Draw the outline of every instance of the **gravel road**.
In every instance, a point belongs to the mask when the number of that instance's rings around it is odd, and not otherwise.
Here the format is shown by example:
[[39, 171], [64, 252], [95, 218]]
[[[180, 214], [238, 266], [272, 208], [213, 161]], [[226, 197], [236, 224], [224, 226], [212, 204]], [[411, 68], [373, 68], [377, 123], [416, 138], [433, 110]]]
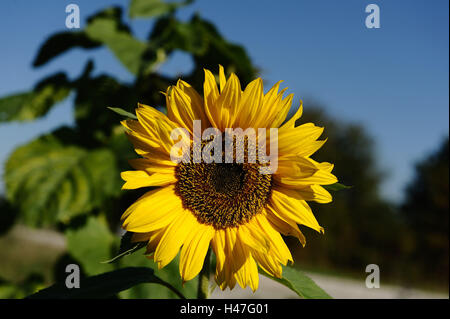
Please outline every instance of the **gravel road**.
[[[313, 273], [306, 273], [332, 297], [338, 299], [448, 299], [450, 294], [429, 292], [415, 289], [408, 289], [398, 286], [384, 285], [380, 282], [380, 288], [374, 288], [370, 289], [366, 287], [364, 280], [358, 281], [359, 280], [341, 278]], [[235, 299], [256, 298], [283, 299], [298, 298], [298, 296], [289, 289], [278, 283], [263, 276], [260, 276], [260, 281], [259, 288], [254, 294], [249, 287], [244, 290], [239, 287], [234, 288], [231, 292], [229, 289], [222, 292], [217, 287], [213, 292], [211, 297], [217, 299], [228, 298]]]

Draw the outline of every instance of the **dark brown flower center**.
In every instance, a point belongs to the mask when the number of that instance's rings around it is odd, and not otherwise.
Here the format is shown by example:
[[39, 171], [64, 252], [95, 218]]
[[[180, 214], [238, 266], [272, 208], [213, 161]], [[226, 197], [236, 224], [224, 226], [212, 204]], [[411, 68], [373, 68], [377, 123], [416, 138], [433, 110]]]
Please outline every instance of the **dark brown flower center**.
[[182, 200], [184, 207], [192, 212], [197, 218], [199, 222], [213, 226], [217, 229], [221, 229], [238, 226], [247, 222], [255, 215], [261, 212], [270, 197], [272, 178], [271, 174], [261, 174], [259, 170], [261, 165], [257, 163], [248, 163], [244, 160], [244, 163], [179, 163], [176, 169], [176, 176], [178, 180], [175, 190]]

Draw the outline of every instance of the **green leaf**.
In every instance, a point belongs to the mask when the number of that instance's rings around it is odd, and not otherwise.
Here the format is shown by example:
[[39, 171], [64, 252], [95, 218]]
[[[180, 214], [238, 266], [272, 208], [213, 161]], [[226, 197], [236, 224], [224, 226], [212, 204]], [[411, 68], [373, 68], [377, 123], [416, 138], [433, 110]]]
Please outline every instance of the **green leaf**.
[[88, 19], [88, 23], [85, 29], [86, 35], [91, 39], [106, 45], [126, 68], [133, 74], [137, 74], [143, 64], [143, 55], [147, 48], [147, 44], [135, 38], [131, 33], [128, 27], [121, 22], [121, 9], [116, 7], [113, 8], [110, 8]]
[[[189, 299], [196, 298], [198, 285], [198, 276], [195, 278], [187, 282], [183, 285], [180, 275], [179, 268], [179, 254], [175, 257], [173, 261], [163, 268], [159, 270], [157, 265], [154, 261], [147, 258], [142, 254], [138, 253], [126, 256], [119, 260], [120, 267], [136, 266], [151, 267], [154, 271], [155, 275], [171, 285]], [[124, 291], [119, 294], [120, 297], [126, 299], [161, 299], [176, 298], [177, 294], [173, 290], [163, 289], [157, 286], [141, 284]]]
[[108, 199], [120, 193], [120, 179], [115, 157], [111, 151], [107, 149], [88, 150], [74, 145], [65, 145], [53, 135], [47, 135], [16, 149], [11, 155], [7, 161], [4, 174], [7, 198], [19, 208], [22, 221], [31, 226], [52, 225], [56, 222], [68, 223], [73, 217], [90, 211], [101, 206]]
[[44, 279], [40, 274], [35, 273], [31, 273], [23, 280], [19, 283], [14, 283], [0, 278], [0, 299], [21, 299], [35, 292], [39, 289], [42, 289], [43, 285]]
[[93, 298], [98, 299], [111, 297], [122, 291], [130, 288], [136, 285], [146, 283], [154, 283], [165, 286], [177, 294], [181, 298], [185, 298], [178, 291], [169, 284], [154, 275], [153, 269], [142, 267], [129, 267], [90, 277], [80, 279], [80, 288], [76, 288], [68, 289], [64, 283], [58, 283], [52, 286], [42, 290], [28, 297], [30, 299], [84, 299]]
[[196, 54], [201, 54], [205, 52], [208, 47], [208, 42], [207, 35], [203, 27], [197, 23], [189, 22], [181, 22], [171, 16], [168, 17], [160, 18], [156, 23], [150, 35], [150, 42], [154, 48], [163, 48], [167, 51], [180, 50]]
[[78, 260], [86, 274], [91, 275], [95, 275], [113, 269], [112, 265], [103, 263], [101, 261], [110, 258], [112, 247], [115, 241], [116, 237], [111, 233], [106, 224], [96, 217], [90, 216], [83, 227], [75, 229], [70, 228], [65, 232], [67, 240], [67, 249], [71, 256]]
[[339, 191], [345, 189], [349, 189], [353, 187], [351, 186], [347, 186], [343, 184], [339, 183], [333, 183], [335, 184], [327, 185], [323, 185], [324, 188], [329, 191]]
[[9, 121], [29, 121], [46, 114], [53, 105], [65, 99], [69, 94], [71, 90], [71, 86], [67, 79], [65, 74], [61, 73], [56, 74], [51, 76], [38, 83], [33, 91], [25, 92], [16, 94], [1, 98], [0, 101], [0, 122]]
[[133, 233], [131, 232], [126, 232], [122, 237], [118, 254], [114, 257], [111, 259], [104, 262], [105, 263], [112, 263], [127, 255], [131, 254], [139, 250], [147, 245], [147, 242], [131, 242], [131, 240]]
[[172, 12], [178, 8], [189, 4], [193, 2], [193, 0], [189, 0], [180, 2], [173, 2], [167, 3], [160, 0], [131, 0], [128, 13], [131, 18], [143, 18], [154, 17]]
[[80, 48], [89, 49], [98, 47], [102, 44], [89, 38], [84, 32], [80, 31], [72, 31], [70, 32], [63, 32], [55, 34], [49, 37], [40, 48], [37, 54], [33, 63], [34, 67], [40, 66], [46, 63], [50, 60], [59, 55], [73, 48], [80, 47]]
[[138, 98], [133, 93], [132, 89], [127, 85], [119, 82], [115, 79], [106, 75], [100, 75], [92, 78], [88, 75], [77, 80], [76, 87], [75, 103], [74, 114], [76, 119], [76, 123], [79, 127], [81, 132], [89, 136], [93, 136], [97, 131], [101, 131], [108, 135], [110, 134], [112, 128], [119, 124], [117, 115], [105, 108], [108, 106], [114, 107], [122, 105], [129, 105], [131, 100], [135, 103]]
[[233, 72], [237, 74], [242, 84], [245, 85], [255, 78], [257, 70], [253, 65], [244, 47], [232, 43], [223, 37], [217, 29], [214, 24], [202, 18], [198, 15], [194, 15], [190, 22], [191, 25], [197, 29], [203, 29], [203, 41], [207, 43], [207, 50], [194, 55], [194, 60], [195, 64], [211, 70], [216, 70], [219, 63], [224, 67], [226, 72], [229, 73]]
[[331, 297], [312, 280], [299, 270], [293, 267], [288, 266], [284, 266], [282, 272], [282, 278], [277, 278], [269, 275], [263, 271], [259, 272], [262, 274], [278, 282], [292, 290], [298, 295], [303, 298], [308, 299], [330, 299]]
[[176, 50], [181, 50], [192, 54], [195, 64], [200, 67], [195, 69], [193, 76], [195, 80], [203, 79], [203, 68], [214, 70], [218, 69], [218, 64], [222, 64], [228, 73], [235, 72], [239, 77], [243, 84], [248, 83], [254, 79], [257, 70], [254, 68], [248, 55], [243, 47], [228, 42], [217, 30], [213, 24], [203, 19], [197, 13], [189, 22], [181, 22], [174, 17], [170, 16], [158, 19], [152, 31], [149, 39], [150, 44], [146, 54], [150, 56], [156, 56], [156, 49], [164, 49], [167, 55]]
[[137, 120], [137, 119], [136, 115], [135, 115], [120, 108], [109, 107], [107, 108], [123, 116], [127, 117], [131, 119]]

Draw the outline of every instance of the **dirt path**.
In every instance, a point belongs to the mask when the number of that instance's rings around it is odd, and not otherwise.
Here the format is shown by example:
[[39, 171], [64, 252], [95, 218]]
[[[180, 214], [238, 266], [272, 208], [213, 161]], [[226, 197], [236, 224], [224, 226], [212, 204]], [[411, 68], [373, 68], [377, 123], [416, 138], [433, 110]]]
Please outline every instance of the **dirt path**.
[[[352, 279], [339, 278], [320, 274], [311, 273], [307, 273], [311, 278], [331, 296], [338, 299], [423, 299], [448, 299], [450, 295], [446, 294], [428, 292], [414, 289], [408, 289], [398, 286], [393, 286], [380, 284], [380, 288], [375, 288], [369, 289], [365, 287], [365, 282]], [[243, 299], [246, 298], [268, 298], [281, 299], [298, 298], [298, 296], [290, 290], [282, 285], [263, 276], [260, 276], [260, 282], [259, 289], [253, 294], [250, 288], [244, 290], [238, 287], [231, 291], [227, 290], [222, 292], [217, 287], [212, 294], [212, 298], [220, 299], [225, 298]]]

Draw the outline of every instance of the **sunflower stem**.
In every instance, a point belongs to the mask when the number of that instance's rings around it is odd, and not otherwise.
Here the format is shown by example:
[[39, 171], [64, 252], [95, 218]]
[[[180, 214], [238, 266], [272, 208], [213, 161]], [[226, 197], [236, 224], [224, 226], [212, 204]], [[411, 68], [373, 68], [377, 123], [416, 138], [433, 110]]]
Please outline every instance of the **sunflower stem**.
[[211, 249], [209, 248], [206, 255], [202, 270], [200, 272], [199, 276], [198, 289], [197, 298], [200, 299], [208, 299], [209, 295], [209, 290], [210, 268], [210, 259]]

